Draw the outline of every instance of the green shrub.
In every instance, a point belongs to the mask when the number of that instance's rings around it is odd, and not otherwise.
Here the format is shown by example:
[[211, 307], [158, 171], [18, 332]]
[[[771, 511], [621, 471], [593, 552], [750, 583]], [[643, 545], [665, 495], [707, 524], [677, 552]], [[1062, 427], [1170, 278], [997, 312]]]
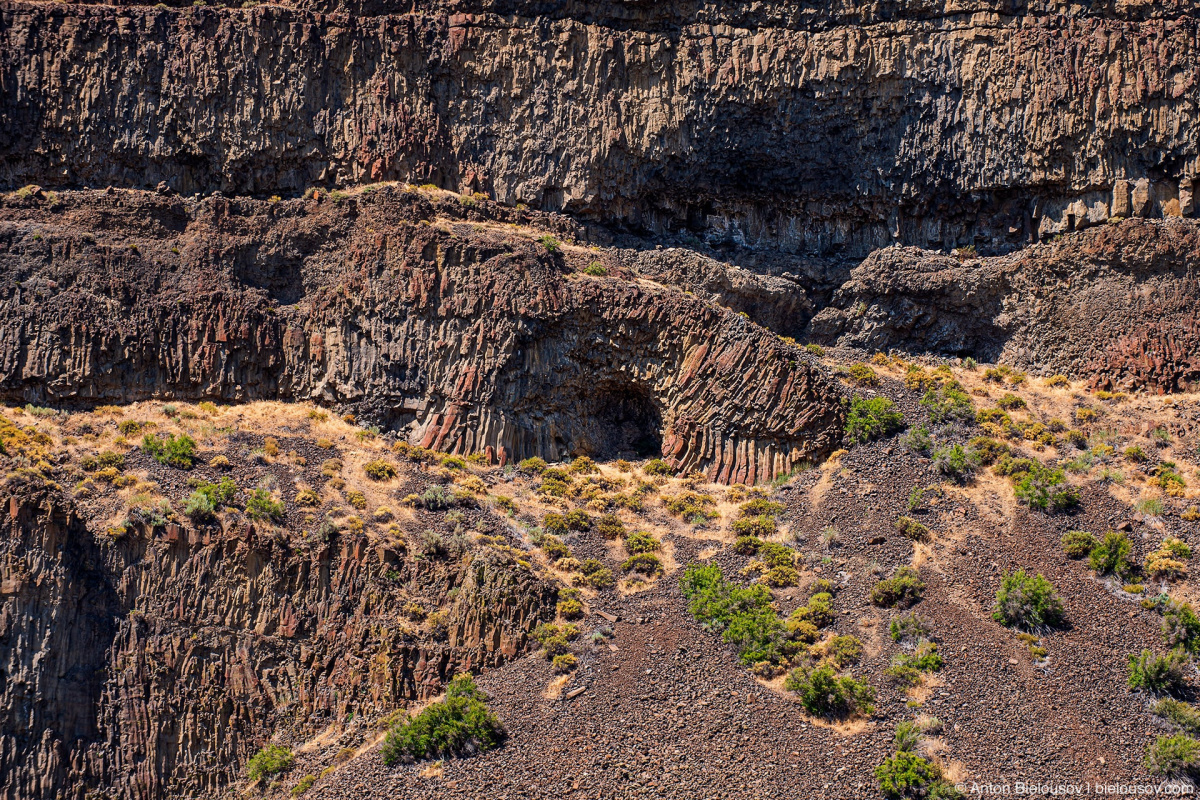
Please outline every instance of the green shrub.
[[837, 674], [831, 665], [825, 664], [814, 668], [798, 668], [790, 672], [785, 682], [785, 688], [798, 695], [801, 703], [810, 714], [823, 717], [840, 718], [856, 713], [871, 714], [876, 693], [873, 688], [848, 676]]
[[879, 606], [888, 607], [912, 605], [921, 599], [925, 586], [915, 569], [906, 566], [898, 568], [892, 577], [878, 582], [870, 591], [871, 602]]
[[522, 472], [532, 474], [541, 474], [547, 467], [546, 461], [539, 457], [534, 456], [523, 460], [518, 463], [517, 468]]
[[1159, 549], [1173, 558], [1185, 561], [1191, 558], [1192, 553], [1191, 548], [1187, 543], [1176, 537], [1167, 536], [1162, 542]]
[[834, 614], [831, 602], [832, 598], [828, 593], [816, 593], [811, 596], [806, 604], [792, 612], [791, 620], [807, 620], [817, 628], [823, 628], [833, 623]]
[[187, 499], [185, 503], [184, 510], [185, 515], [197, 521], [202, 521], [212, 519], [216, 513], [216, 508], [211, 499], [206, 495], [196, 490]]
[[743, 519], [765, 516], [773, 519], [782, 514], [785, 510], [785, 506], [781, 503], [768, 500], [764, 498], [756, 498], [739, 505], [739, 516]]
[[576, 509], [567, 513], [564, 518], [564, 523], [567, 528], [572, 531], [581, 532], [589, 530], [593, 523], [592, 517], [584, 511]]
[[872, 368], [864, 363], [859, 362], [850, 365], [848, 369], [848, 375], [851, 380], [859, 385], [870, 386], [874, 386], [878, 384], [878, 376]]
[[732, 525], [732, 532], [739, 538], [743, 537], [766, 538], [777, 533], [777, 523], [773, 517], [765, 515], [761, 515], [737, 520]]
[[430, 705], [414, 717], [405, 716], [390, 729], [381, 748], [384, 763], [390, 766], [403, 761], [439, 757], [464, 755], [489, 749], [501, 743], [505, 735], [504, 727], [485, 704], [486, 696], [477, 688], [471, 676], [464, 674], [456, 677], [448, 684], [445, 700]]
[[882, 396], [868, 399], [856, 396], [852, 400], [846, 424], [846, 435], [851, 443], [863, 443], [894, 434], [905, 427], [902, 414], [894, 409], [893, 403]]
[[937, 765], [909, 750], [900, 750], [887, 759], [875, 769], [875, 776], [879, 783], [882, 794], [890, 800], [900, 800], [904, 798], [928, 797], [930, 787], [941, 780], [941, 772]]
[[1012, 410], [1020, 408], [1024, 408], [1027, 406], [1026, 401], [1020, 397], [1010, 393], [1006, 393], [996, 401], [997, 406], [1005, 410]]
[[576, 668], [577, 664], [577, 657], [571, 653], [563, 653], [554, 657], [552, 661], [553, 668], [556, 673], [563, 674], [570, 672]]
[[911, 429], [902, 441], [903, 445], [911, 452], [919, 454], [928, 454], [934, 446], [934, 442], [926, 426], [922, 425]]
[[1095, 537], [1089, 532], [1074, 530], [1069, 530], [1062, 538], [1061, 542], [1065, 553], [1068, 557], [1076, 559], [1090, 556], [1097, 544]]
[[[362, 469], [372, 481], [388, 481], [396, 477], [396, 468], [381, 458], [377, 458], [362, 465]], [[458, 461], [462, 461], [461, 457]], [[466, 467], [465, 463], [462, 467]]]
[[990, 437], [980, 436], [971, 439], [970, 448], [976, 455], [981, 465], [991, 465], [1003, 457], [1011, 455], [1011, 448], [1006, 444]]
[[1193, 736], [1200, 735], [1200, 713], [1190, 704], [1171, 698], [1165, 698], [1156, 702], [1152, 709], [1154, 714], [1169, 721], [1180, 728], [1186, 733]]
[[933, 453], [933, 463], [940, 473], [958, 482], [965, 482], [972, 476], [981, 462], [978, 456], [972, 451], [958, 444], [936, 449]]
[[842, 669], [859, 662], [864, 649], [862, 643], [857, 637], [850, 635], [835, 636], [826, 646], [826, 657], [833, 666], [838, 669]]
[[764, 541], [754, 536], [740, 536], [735, 541], [733, 548], [734, 552], [743, 555], [755, 555]]
[[649, 553], [658, 551], [661, 547], [661, 543], [648, 533], [640, 531], [636, 531], [631, 533], [625, 538], [624, 543], [625, 550], [631, 555], [635, 555], [641, 553]]
[[290, 770], [294, 762], [294, 757], [290, 749], [277, 745], [268, 745], [257, 752], [248, 762], [246, 766], [247, 777], [252, 781], [256, 781], [276, 775]]
[[832, 581], [826, 578], [814, 579], [807, 589], [810, 598], [820, 594], [824, 594], [831, 597], [837, 592], [837, 588]]
[[974, 421], [976, 414], [973, 402], [962, 386], [953, 380], [945, 383], [939, 388], [930, 388], [920, 402], [921, 406], [927, 408], [931, 422], [936, 423], [947, 423], [955, 421], [970, 423]]
[[766, 585], [773, 588], [785, 588], [797, 585], [799, 581], [799, 574], [793, 566], [776, 566], [771, 568], [761, 577], [761, 581]]
[[695, 565], [688, 568], [680, 579], [681, 590], [688, 603], [688, 611], [707, 629], [721, 633], [725, 641], [736, 646], [740, 660], [747, 666], [765, 661], [776, 665], [783, 660], [788, 650], [788, 632], [771, 605], [771, 593], [761, 584], [743, 588], [726, 580], [717, 565]]
[[200, 520], [210, 519], [222, 506], [231, 504], [238, 491], [236, 484], [230, 479], [226, 477], [216, 483], [200, 482], [185, 503], [184, 513], [193, 519]]
[[793, 567], [795, 562], [795, 551], [785, 545], [775, 542], [760, 542], [758, 549], [758, 557], [770, 567]]
[[1194, 653], [1200, 652], [1200, 620], [1191, 605], [1185, 602], [1178, 602], [1172, 601], [1167, 604], [1163, 617], [1162, 632], [1165, 644], [1169, 647], [1181, 647], [1189, 652]]
[[291, 794], [293, 797], [302, 795], [310, 789], [315, 783], [317, 779], [315, 775], [309, 774], [302, 777], [292, 789]]
[[565, 619], [572, 620], [577, 619], [583, 616], [583, 608], [582, 604], [578, 599], [571, 597], [559, 600], [556, 607], [557, 613]]
[[710, 495], [688, 490], [673, 496], [664, 498], [664, 505], [670, 513], [676, 515], [693, 524], [699, 524], [717, 516], [715, 511], [710, 510], [715, 503], [714, 498]]
[[581, 455], [573, 459], [567, 470], [573, 474], [584, 475], [593, 474], [599, 471], [593, 459], [587, 456]]
[[927, 526], [908, 516], [901, 516], [894, 523], [895, 527], [906, 537], [915, 541], [926, 541], [929, 537], [929, 530]]
[[439, 485], [432, 485], [425, 490], [420, 497], [421, 505], [428, 510], [434, 511], [443, 509], [451, 506], [454, 502], [452, 494], [445, 486]]
[[251, 519], [260, 520], [269, 520], [277, 522], [282, 521], [285, 511], [284, 504], [280, 501], [275, 500], [267, 489], [257, 489], [252, 491], [246, 503], [246, 513]]
[[608, 272], [606, 268], [598, 262], [592, 262], [583, 270], [585, 274], [592, 276], [601, 277], [607, 276]]
[[[381, 460], [374, 460], [363, 466], [367, 473], [373, 480], [386, 480], [395, 475], [395, 470], [390, 464]], [[446, 456], [441, 459], [440, 465], [446, 469], [460, 471], [467, 469], [467, 460], [459, 456]], [[377, 474], [372, 474], [373, 470]]]
[[564, 535], [568, 533], [568, 529], [563, 515], [551, 512], [546, 514], [543, 518], [541, 527], [546, 533], [558, 536]]
[[571, 550], [559, 539], [553, 535], [545, 535], [540, 542], [540, 547], [549, 560], [553, 561], [557, 561], [558, 559], [571, 557]]
[[612, 587], [615, 583], [615, 579], [612, 572], [609, 568], [603, 566], [584, 573], [588, 584], [597, 589], [604, 589]]
[[1052, 468], [1033, 462], [1025, 473], [1017, 480], [1014, 490], [1017, 499], [1032, 509], [1050, 512], [1062, 512], [1074, 508], [1079, 502], [1079, 491], [1066, 483], [1065, 475], [1062, 468]]
[[560, 246], [560, 242], [553, 236], [548, 234], [542, 236], [537, 240], [548, 253], [553, 253], [559, 250]]
[[1010, 574], [1006, 572], [1002, 577], [992, 615], [993, 619], [1007, 626], [1034, 630], [1059, 626], [1063, 620], [1063, 608], [1049, 581], [1042, 575], [1030, 576], [1022, 569]]
[[542, 471], [541, 475], [543, 482], [548, 481], [560, 482], [570, 486], [573, 483], [574, 479], [570, 473], [566, 470], [558, 467], [548, 467]]
[[157, 461], [162, 464], [182, 469], [189, 469], [194, 465], [196, 444], [188, 434], [182, 434], [177, 437], [173, 434], [167, 434], [161, 438], [152, 434], [148, 434], [143, 437], [142, 449]]
[[1100, 575], [1115, 574], [1124, 578], [1133, 574], [1135, 567], [1129, 557], [1133, 546], [1124, 532], [1108, 531], [1102, 541], [1092, 549], [1089, 559], [1090, 566]]
[[596, 532], [604, 538], [611, 539], [624, 538], [627, 534], [627, 530], [620, 518], [613, 514], [607, 514], [600, 517], [596, 524]]
[[1175, 734], [1170, 736], [1159, 736], [1153, 744], [1148, 746], [1144, 761], [1145, 768], [1153, 775], [1168, 777], [1200, 778], [1200, 742], [1184, 734]]
[[643, 552], [631, 556], [622, 563], [622, 570], [626, 572], [636, 572], [650, 576], [655, 576], [663, 574], [663, 567], [660, 558], [652, 553]]
[[918, 643], [909, 661], [910, 665], [919, 670], [925, 672], [939, 671], [943, 663], [936, 644], [931, 641], [925, 640]]
[[[551, 658], [555, 655], [566, 651], [569, 647], [568, 643], [578, 638], [579, 632], [578, 626], [573, 623], [566, 623], [561, 625], [549, 623], [541, 623], [533, 630], [532, 637], [547, 649], [547, 658]], [[573, 599], [564, 590], [563, 597], [567, 599]], [[557, 644], [560, 639], [563, 645]]]
[[894, 749], [898, 752], [915, 752], [923, 732], [915, 721], [903, 720], [897, 724], [894, 734]]
[[1167, 462], [1163, 461], [1154, 468], [1154, 479], [1151, 484], [1157, 485], [1171, 495], [1181, 495], [1183, 490], [1186, 486], [1186, 480], [1178, 473], [1175, 462]]
[[665, 461], [661, 459], [651, 459], [643, 464], [642, 468], [645, 473], [649, 475], [656, 475], [669, 476], [674, 474], [674, 469]]
[[1143, 650], [1141, 655], [1128, 655], [1128, 684], [1130, 688], [1143, 690], [1155, 694], [1165, 694], [1180, 695], [1186, 688], [1184, 670], [1188, 662], [1188, 657], [1182, 649], [1171, 650], [1166, 656], [1155, 656], [1150, 650]]
[[97, 464], [99, 468], [104, 468], [113, 467], [117, 469], [124, 469], [125, 463], [124, 455], [111, 451], [106, 450], [99, 453], [97, 460]]

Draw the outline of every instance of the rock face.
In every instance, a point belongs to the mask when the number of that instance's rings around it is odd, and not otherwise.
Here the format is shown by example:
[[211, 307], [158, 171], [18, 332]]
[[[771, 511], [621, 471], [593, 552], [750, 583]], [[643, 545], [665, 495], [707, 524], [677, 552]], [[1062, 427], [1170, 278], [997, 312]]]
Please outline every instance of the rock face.
[[463, 455], [491, 450], [499, 459], [662, 454], [685, 470], [700, 470], [723, 483], [767, 480], [834, 449], [841, 435], [840, 391], [802, 352], [739, 315], [671, 288], [622, 276], [596, 277], [580, 273], [597, 255], [581, 246], [550, 250], [532, 237], [486, 221], [486, 215], [451, 199], [435, 208], [425, 193], [387, 189], [332, 201], [232, 201], [217, 197], [194, 203], [137, 192], [70, 194], [47, 200], [12, 201], [0, 226], [3, 281], [0, 388], [8, 398], [41, 403], [113, 403], [155, 397], [197, 399], [305, 399], [349, 407], [425, 446]]
[[[492, 549], [460, 562], [419, 561], [399, 547], [369, 543], [364, 535], [298, 544], [279, 532], [243, 524], [224, 530], [141, 526], [119, 540], [90, 531], [74, 506], [55, 493], [19, 489], [5, 504], [0, 582], [0, 658], [6, 679], [0, 687], [0, 796], [7, 798], [85, 798], [98, 789], [123, 798], [161, 798], [218, 791], [238, 776], [248, 757], [285, 726], [311, 734], [356, 714], [378, 717], [407, 702], [434, 696], [456, 671], [492, 666], [525, 651], [533, 626], [553, 617], [554, 588]], [[448, 604], [442, 635], [417, 634], [394, 598], [401, 586]]]
[[397, 179], [483, 193], [510, 205], [520, 202], [614, 225], [655, 231], [687, 229], [711, 238], [800, 252], [861, 257], [890, 243], [939, 248], [970, 244], [996, 251], [1121, 216], [1190, 215], [1200, 136], [1197, 116], [1198, 24], [1188, 3], [1098, 3], [1068, 10], [1057, 4], [977, 0], [964, 3], [559, 3], [477, 0], [394, 3], [385, 0], [331, 1], [247, 8], [148, 8], [6, 2], [0, 12], [0, 183], [8, 185], [153, 187], [164, 181], [177, 192], [276, 194]]
[[1200, 323], [1197, 313], [1197, 253], [1200, 246], [1200, 225], [1190, 220], [1142, 221], [1130, 220], [1007, 256], [966, 260], [908, 248], [879, 250], [852, 271], [852, 279], [840, 289], [834, 303], [812, 320], [811, 333], [826, 341], [872, 349], [898, 348], [1009, 363], [1036, 370], [1087, 376], [1100, 388], [1148, 388], [1160, 391], [1195, 390], [1200, 377]]

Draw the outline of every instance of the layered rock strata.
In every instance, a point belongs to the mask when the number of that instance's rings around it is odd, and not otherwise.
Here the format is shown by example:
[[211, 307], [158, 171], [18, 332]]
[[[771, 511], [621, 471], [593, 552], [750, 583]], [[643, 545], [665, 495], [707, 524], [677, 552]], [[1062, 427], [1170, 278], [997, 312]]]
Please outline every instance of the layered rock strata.
[[690, 230], [709, 239], [800, 252], [860, 257], [891, 243], [946, 249], [964, 244], [995, 252], [1120, 216], [1193, 215], [1192, 182], [1198, 170], [1198, 21], [1187, 4], [1090, 4], [1082, 8], [1003, 2], [802, 5], [771, 3], [563, 4], [483, 2], [325, 2], [231, 8], [150, 8], [6, 2], [0, 15], [0, 185], [152, 187], [163, 181], [182, 193], [283, 194], [392, 179], [426, 182], [642, 231]]

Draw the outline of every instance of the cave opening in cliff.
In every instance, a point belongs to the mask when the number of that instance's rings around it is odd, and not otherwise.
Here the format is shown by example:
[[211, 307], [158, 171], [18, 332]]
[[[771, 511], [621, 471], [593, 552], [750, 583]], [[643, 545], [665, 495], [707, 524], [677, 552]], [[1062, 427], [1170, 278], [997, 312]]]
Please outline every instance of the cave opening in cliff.
[[589, 397], [590, 415], [595, 433], [580, 449], [582, 454], [604, 459], [622, 458], [641, 459], [660, 457], [662, 452], [662, 416], [649, 391], [643, 387], [624, 382], [597, 384]]

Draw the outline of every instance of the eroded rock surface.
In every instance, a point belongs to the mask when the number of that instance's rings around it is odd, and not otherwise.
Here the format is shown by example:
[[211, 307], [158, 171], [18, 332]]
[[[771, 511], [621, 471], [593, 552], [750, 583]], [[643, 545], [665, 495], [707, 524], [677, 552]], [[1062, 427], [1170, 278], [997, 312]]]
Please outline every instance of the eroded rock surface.
[[1049, 373], [1056, 371], [1089, 378], [1100, 387], [1149, 388], [1160, 391], [1194, 391], [1200, 376], [1200, 323], [1195, 300], [1197, 292], [1196, 253], [1200, 251], [1200, 226], [1191, 220], [1144, 221], [1129, 220], [1001, 257], [965, 259], [903, 247], [879, 250], [852, 271], [852, 279], [840, 289], [834, 305], [815, 316], [810, 332], [826, 341], [870, 349], [899, 349], [976, 357], [983, 361], [1001, 361]]
[[[6, 676], [0, 696], [6, 719], [0, 739], [0, 797], [86, 797], [99, 788], [125, 798], [158, 798], [218, 791], [241, 773], [242, 765], [281, 725], [312, 734], [360, 714], [376, 717], [406, 703], [434, 696], [455, 672], [497, 665], [525, 651], [534, 625], [553, 617], [554, 588], [497, 551], [487, 549], [464, 561], [421, 560], [397, 542], [383, 543], [351, 534], [321, 542], [244, 520], [230, 526], [139, 525], [116, 541], [62, 495], [17, 489], [4, 504], [0, 603], [0, 659]], [[440, 631], [418, 631], [398, 600], [416, 593], [446, 607]]]
[[1188, 4], [1088, 4], [1085, 8], [991, 2], [897, 4], [657, 3], [359, 2], [183, 9], [6, 2], [1, 22], [0, 183], [8, 185], [153, 187], [163, 180], [177, 191], [275, 194], [396, 179], [439, 185], [643, 230], [689, 229], [715, 240], [860, 257], [891, 243], [940, 248], [969, 243], [999, 251], [1111, 217], [1191, 214], [1198, 153], [1196, 93], [1198, 23]]
[[579, 454], [607, 457], [661, 452], [684, 470], [698, 469], [725, 483], [767, 480], [835, 448], [841, 432], [840, 390], [800, 351], [742, 316], [671, 287], [639, 280], [602, 254], [615, 273], [603, 278], [580, 273], [598, 254], [579, 246], [550, 250], [533, 236], [489, 221], [467, 222], [456, 199], [444, 204], [459, 217], [442, 220], [424, 193], [385, 189], [341, 200], [270, 202], [210, 198], [198, 203], [134, 192], [74, 194], [55, 198], [56, 211], [40, 200], [10, 204], [0, 229], [5, 294], [0, 309], [6, 322], [0, 337], [1, 387], [10, 398], [52, 403], [109, 403], [154, 397], [202, 399], [305, 399], [350, 407], [419, 443], [454, 453], [490, 452], [502, 462], [536, 456], [553, 460]]

